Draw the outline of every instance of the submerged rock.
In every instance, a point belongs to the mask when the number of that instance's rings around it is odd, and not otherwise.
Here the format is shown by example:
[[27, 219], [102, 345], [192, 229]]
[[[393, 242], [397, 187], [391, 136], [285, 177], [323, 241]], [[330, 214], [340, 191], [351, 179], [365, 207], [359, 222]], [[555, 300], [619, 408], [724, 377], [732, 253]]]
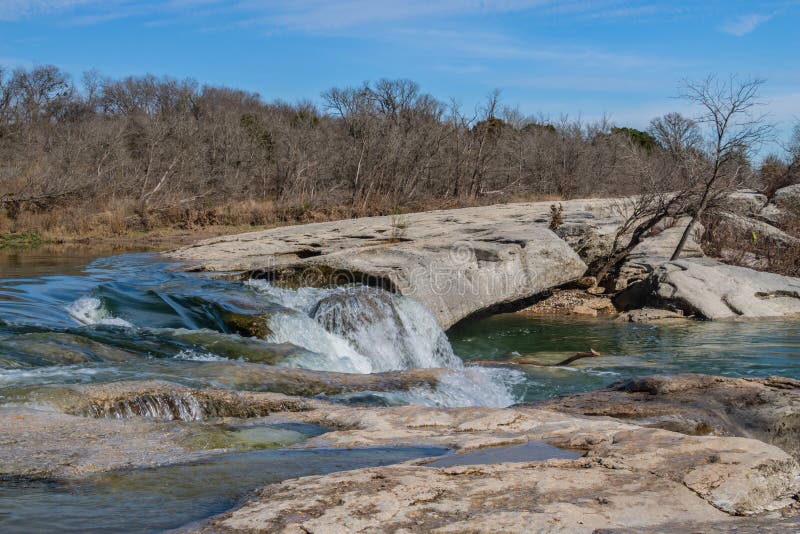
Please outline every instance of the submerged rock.
[[136, 354], [108, 345], [101, 343], [80, 335], [61, 332], [49, 332], [45, 333], [33, 332], [0, 338], [0, 365], [7, 368], [30, 367], [87, 363], [92, 362], [123, 362], [138, 358]]
[[739, 436], [753, 438], [778, 446], [800, 461], [800, 381], [778, 377], [759, 379], [741, 379], [695, 374], [682, 374], [671, 376], [654, 376], [623, 381], [601, 390], [542, 401], [533, 405], [563, 412], [591, 416], [608, 416], [644, 426], [661, 428], [691, 435]]
[[686, 320], [687, 318], [683, 313], [676, 311], [654, 308], [643, 308], [622, 313], [618, 318], [621, 321], [637, 323], [654, 323], [676, 321]]
[[286, 344], [280, 344], [268, 343], [260, 339], [248, 337], [243, 338], [235, 335], [207, 330], [177, 330], [172, 333], [172, 336], [182, 341], [193, 344], [214, 355], [218, 355], [233, 360], [241, 360], [252, 363], [262, 363], [272, 365], [278, 364], [302, 351], [297, 347]]
[[269, 314], [262, 313], [252, 314], [246, 314], [230, 312], [226, 312], [222, 316], [225, 325], [237, 333], [244, 337], [255, 337], [261, 339], [266, 339], [272, 332], [268, 326]]
[[717, 319], [741, 317], [776, 317], [800, 314], [800, 279], [724, 264], [708, 259], [678, 260], [666, 263], [657, 268], [646, 280], [634, 286], [617, 296], [614, 303], [623, 310], [647, 306], [664, 307], [682, 311], [707, 319]]

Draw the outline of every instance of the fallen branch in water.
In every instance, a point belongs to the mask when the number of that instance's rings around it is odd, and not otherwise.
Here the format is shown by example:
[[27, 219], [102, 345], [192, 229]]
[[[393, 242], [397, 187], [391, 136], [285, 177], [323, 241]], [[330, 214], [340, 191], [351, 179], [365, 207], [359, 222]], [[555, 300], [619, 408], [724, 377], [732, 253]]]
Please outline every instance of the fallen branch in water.
[[469, 364], [484, 365], [523, 365], [546, 366], [550, 366], [554, 367], [561, 366], [566, 366], [580, 359], [591, 357], [599, 357], [600, 353], [591, 348], [588, 352], [580, 352], [561, 361], [556, 363], [546, 363], [534, 360], [522, 358], [518, 358], [504, 361], [484, 360], [470, 361]]

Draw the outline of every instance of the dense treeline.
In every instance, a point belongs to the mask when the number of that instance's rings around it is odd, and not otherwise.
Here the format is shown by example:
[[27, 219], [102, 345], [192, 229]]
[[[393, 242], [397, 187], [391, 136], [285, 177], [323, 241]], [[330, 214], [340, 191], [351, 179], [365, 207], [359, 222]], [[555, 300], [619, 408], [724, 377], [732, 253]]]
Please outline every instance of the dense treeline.
[[[564, 198], [638, 193], [641, 158], [668, 167], [675, 142], [685, 147], [693, 123], [674, 114], [655, 121], [649, 132], [565, 119], [554, 121], [527, 117], [500, 105], [497, 94], [490, 95], [482, 107], [468, 113], [453, 103], [439, 101], [408, 80], [384, 80], [358, 87], [332, 89], [322, 94], [321, 104], [266, 102], [256, 94], [224, 87], [202, 86], [193, 81], [146, 76], [112, 80], [90, 71], [77, 84], [55, 66], [0, 71], [0, 231], [39, 230], [53, 233], [122, 232], [163, 225], [266, 224], [281, 220], [298, 221], [530, 198]], [[792, 162], [773, 157], [766, 162], [771, 187], [798, 180]], [[741, 176], [756, 184], [763, 176], [749, 170]]]

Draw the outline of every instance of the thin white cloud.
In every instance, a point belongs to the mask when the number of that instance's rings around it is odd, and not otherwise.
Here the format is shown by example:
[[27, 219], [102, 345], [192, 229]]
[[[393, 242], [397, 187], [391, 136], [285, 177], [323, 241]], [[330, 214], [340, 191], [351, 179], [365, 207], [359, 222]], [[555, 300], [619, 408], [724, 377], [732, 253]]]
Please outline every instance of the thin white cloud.
[[97, 0], [2, 0], [0, 3], [0, 20], [10, 21], [32, 16], [60, 11], [73, 9], [79, 7], [98, 3]]
[[770, 20], [774, 15], [752, 14], [748, 14], [746, 15], [742, 15], [726, 23], [721, 28], [723, 32], [739, 37], [752, 33], [758, 26]]
[[543, 16], [564, 15], [615, 18], [625, 18], [657, 11], [653, 3], [642, 0], [499, 0], [495, 1], [477, 0], [206, 0], [0, 0], [0, 20], [14, 20], [55, 13], [74, 15], [73, 20], [83, 24], [146, 14], [157, 16], [182, 12], [193, 8], [215, 6], [219, 12], [232, 15], [248, 25], [261, 25], [278, 30], [314, 32], [346, 29], [384, 23], [463, 15], [483, 15], [524, 12], [535, 12]]

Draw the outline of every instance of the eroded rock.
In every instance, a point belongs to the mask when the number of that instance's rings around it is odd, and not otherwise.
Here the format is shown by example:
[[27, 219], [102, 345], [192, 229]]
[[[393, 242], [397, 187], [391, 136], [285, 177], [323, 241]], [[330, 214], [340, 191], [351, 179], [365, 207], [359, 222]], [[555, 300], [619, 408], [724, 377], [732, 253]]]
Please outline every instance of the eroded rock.
[[742, 317], [780, 317], [800, 314], [800, 279], [725, 264], [709, 259], [689, 259], [672, 261], [661, 265], [644, 281], [629, 288], [615, 298], [615, 304], [622, 309], [629, 309], [650, 306], [679, 310], [706, 319], [720, 319]]
[[[580, 278], [586, 270], [586, 264], [568, 244], [548, 229], [551, 202], [500, 205], [410, 214], [405, 216], [402, 239], [388, 238], [393, 234], [392, 217], [377, 217], [281, 228], [208, 240], [170, 253], [171, 258], [197, 263], [204, 270], [253, 272], [279, 283], [283, 279], [299, 281], [304, 285], [337, 285], [354, 282], [381, 287], [413, 298], [425, 305], [445, 328], [472, 314], [511, 304]], [[564, 201], [563, 227], [576, 226], [576, 237], [585, 230], [604, 242], [612, 237], [621, 217], [614, 211], [618, 201], [601, 199]]]
[[[297, 448], [416, 445], [445, 447], [463, 451], [538, 441], [584, 454], [579, 459], [438, 468], [410, 464], [300, 479], [268, 487], [262, 495], [211, 524], [219, 530], [253, 529], [271, 531], [331, 525], [332, 530], [383, 530], [392, 525], [417, 533], [437, 528], [481, 528], [495, 523], [510, 531], [524, 531], [532, 525], [551, 524], [569, 531], [593, 528], [657, 526], [669, 521], [729, 521], [731, 514], [746, 515], [787, 508], [800, 488], [800, 469], [793, 458], [775, 446], [742, 437], [693, 436], [602, 418], [590, 418], [530, 407], [445, 409], [410, 406], [390, 408], [357, 408], [320, 401], [254, 393], [209, 391], [203, 392], [235, 415], [270, 414], [250, 420], [262, 425], [298, 421], [332, 429], [327, 433], [290, 446]], [[98, 471], [187, 461], [222, 452], [189, 450], [185, 444], [194, 442], [192, 435], [208, 430], [205, 422], [157, 421], [139, 416], [123, 420], [77, 416], [17, 406], [0, 406], [0, 472], [8, 476], [80, 477]], [[79, 387], [87, 405], [114, 405], [135, 391], [154, 391], [174, 385], [144, 383]]]
[[656, 376], [632, 379], [614, 384], [605, 389], [543, 401], [534, 405], [568, 413], [592, 416], [607, 416], [645, 426], [665, 429], [692, 435], [738, 436], [753, 438], [778, 446], [800, 461], [800, 381], [778, 377], [759, 379], [742, 379], [693, 374], [683, 374], [671, 376]]
[[800, 184], [795, 184], [777, 190], [772, 198], [772, 202], [780, 208], [797, 208], [800, 204]]
[[608, 315], [616, 313], [616, 309], [610, 298], [591, 294], [582, 289], [556, 289], [546, 298], [520, 311], [520, 313], [536, 315], [573, 315], [596, 316], [600, 314]]

